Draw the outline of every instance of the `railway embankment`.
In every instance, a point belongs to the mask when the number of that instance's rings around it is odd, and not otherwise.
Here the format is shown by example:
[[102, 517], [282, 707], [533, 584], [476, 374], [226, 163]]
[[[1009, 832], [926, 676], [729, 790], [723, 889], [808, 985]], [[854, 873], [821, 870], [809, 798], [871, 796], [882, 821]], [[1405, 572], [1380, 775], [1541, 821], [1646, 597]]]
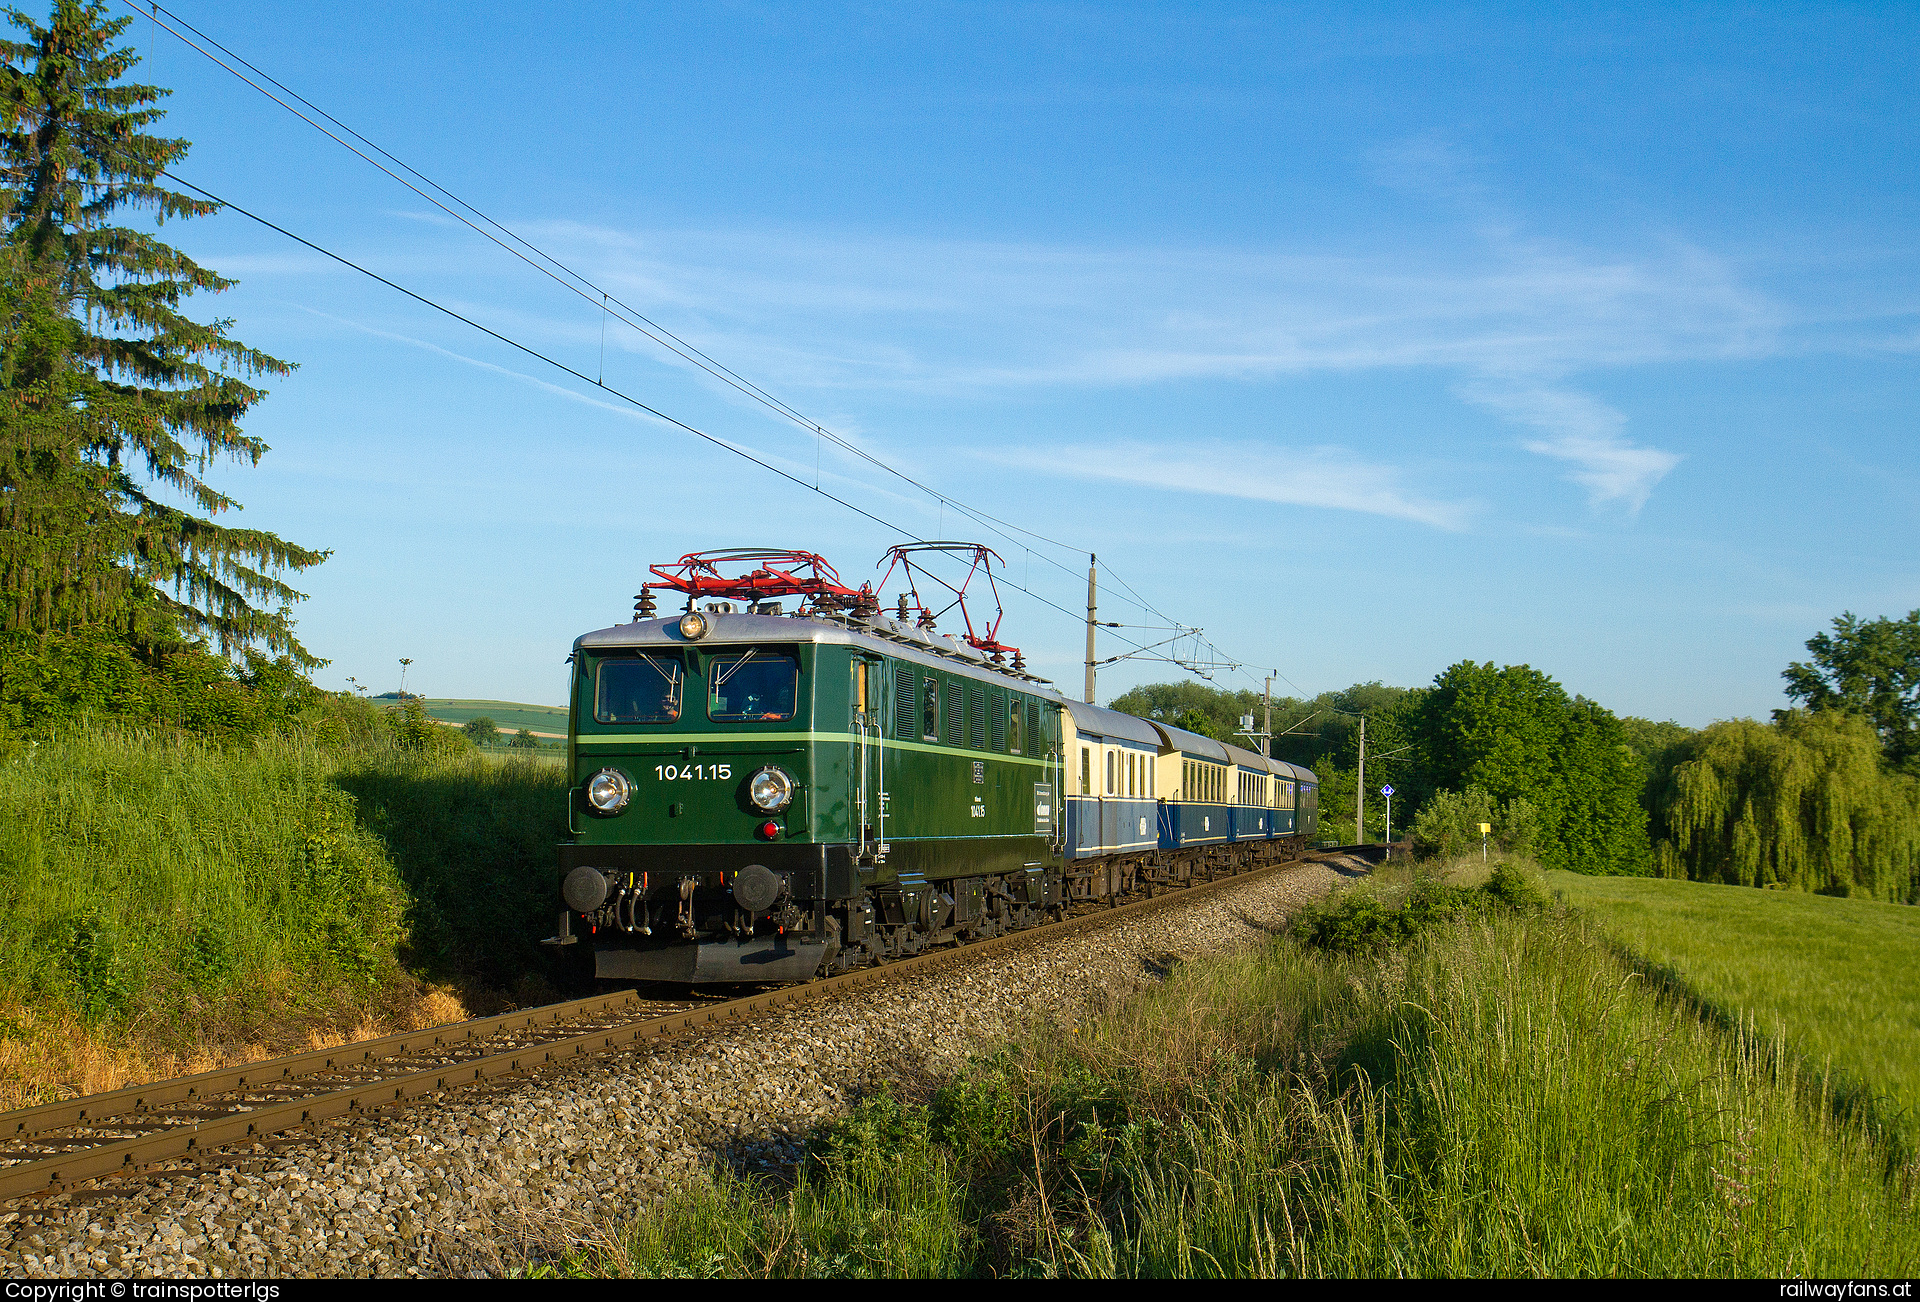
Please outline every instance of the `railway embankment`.
[[563, 774], [551, 766], [491, 762], [428, 723], [335, 701], [337, 715], [291, 732], [226, 741], [107, 725], [70, 727], [0, 754], [0, 1029], [0, 1108], [20, 1107], [560, 997], [568, 977], [537, 941], [551, 926], [552, 844], [564, 834]]
[[1292, 911], [1365, 866], [1338, 860], [1296, 866], [1089, 930], [973, 958], [840, 999], [660, 1042], [646, 1049], [445, 1097], [394, 1112], [324, 1123], [308, 1136], [216, 1156], [188, 1169], [11, 1206], [0, 1219], [0, 1267], [28, 1275], [403, 1275], [512, 1270], [610, 1241], [636, 1208], [666, 1205], [684, 1189], [706, 1187], [712, 1169], [770, 1174], [792, 1169], [808, 1134], [880, 1088], [915, 1091], [1038, 1026], [1072, 1029], [1198, 958], [1264, 943]]
[[574, 1275], [931, 1276], [961, 1275], [1901, 1277], [1920, 1267], [1920, 1174], [1910, 1150], [1835, 1101], [1791, 1041], [1710, 1016], [1673, 986], [1650, 982], [1595, 921], [1551, 904], [1526, 872], [1496, 872], [1489, 881], [1389, 880], [1393, 870], [1305, 916], [1290, 935], [1178, 965], [1160, 984], [1063, 1034], [1031, 1033], [923, 1091], [874, 1094], [816, 1137], [797, 1185], [724, 1174], [631, 1218], [614, 1238], [548, 1267]]

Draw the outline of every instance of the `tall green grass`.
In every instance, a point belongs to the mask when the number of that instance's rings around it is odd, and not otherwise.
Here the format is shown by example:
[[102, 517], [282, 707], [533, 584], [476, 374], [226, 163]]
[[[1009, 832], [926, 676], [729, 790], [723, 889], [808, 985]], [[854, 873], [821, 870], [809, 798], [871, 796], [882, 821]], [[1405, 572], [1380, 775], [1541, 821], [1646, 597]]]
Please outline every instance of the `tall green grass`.
[[609, 1247], [560, 1264], [561, 1272], [735, 1275], [1517, 1276], [1904, 1275], [1920, 1267], [1919, 1172], [1889, 1167], [1887, 1150], [1827, 1107], [1781, 1040], [1714, 1026], [1624, 965], [1608, 938], [1574, 916], [1498, 913], [1433, 925], [1390, 948], [1331, 955], [1283, 938], [1248, 955], [1179, 965], [1165, 985], [1069, 1033], [1037, 1032], [923, 1098], [903, 1103], [884, 1091], [816, 1139], [807, 1168], [789, 1189], [729, 1176], [632, 1222]]
[[542, 962], [534, 942], [551, 924], [552, 844], [563, 831], [562, 773], [552, 767], [492, 763], [472, 754], [418, 752], [375, 736], [323, 745], [294, 732], [226, 746], [175, 733], [79, 727], [18, 747], [0, 765], [0, 999], [71, 1010], [89, 1021], [161, 1023], [250, 1016], [271, 1005], [298, 1007], [414, 974], [508, 980]]
[[1867, 1098], [1878, 1121], [1902, 1131], [1908, 1144], [1920, 1144], [1920, 910], [1909, 905], [1679, 880], [1602, 878], [1554, 872], [1547, 878], [1553, 889], [1590, 916], [1615, 940], [1721, 1020], [1751, 1019], [1760, 1034], [1782, 1037], [1801, 1053], [1806, 1070], [1831, 1074], [1834, 1090]]

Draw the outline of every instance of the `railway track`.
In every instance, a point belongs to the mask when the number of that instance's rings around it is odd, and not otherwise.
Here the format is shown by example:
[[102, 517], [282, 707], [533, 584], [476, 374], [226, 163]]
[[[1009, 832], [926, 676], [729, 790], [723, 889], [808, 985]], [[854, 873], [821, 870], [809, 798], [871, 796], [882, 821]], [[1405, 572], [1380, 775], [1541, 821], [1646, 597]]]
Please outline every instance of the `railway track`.
[[0, 1202], [65, 1193], [86, 1182], [139, 1176], [155, 1166], [195, 1160], [221, 1165], [216, 1150], [255, 1144], [341, 1116], [394, 1107], [487, 1081], [526, 1073], [787, 1007], [834, 999], [870, 986], [1020, 945], [1050, 939], [1249, 881], [1303, 861], [1291, 859], [1114, 906], [1096, 906], [1054, 923], [800, 985], [766, 989], [731, 998], [659, 1000], [624, 991], [345, 1045], [0, 1114]]

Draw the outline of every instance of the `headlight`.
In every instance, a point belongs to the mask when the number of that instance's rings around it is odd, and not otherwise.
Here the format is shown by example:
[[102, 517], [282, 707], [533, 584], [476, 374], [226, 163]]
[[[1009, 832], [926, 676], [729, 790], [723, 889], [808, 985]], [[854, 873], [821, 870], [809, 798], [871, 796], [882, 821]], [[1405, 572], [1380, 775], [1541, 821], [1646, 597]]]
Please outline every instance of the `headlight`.
[[755, 773], [749, 783], [749, 796], [755, 806], [767, 812], [782, 810], [791, 803], [797, 785], [792, 776], [777, 766], [768, 766]]
[[682, 637], [690, 641], [697, 641], [708, 632], [708, 621], [702, 613], [688, 610], [678, 621], [678, 628]]
[[607, 814], [617, 813], [626, 807], [632, 794], [632, 784], [623, 772], [613, 769], [603, 769], [595, 774], [587, 783], [586, 796], [589, 803], [595, 810]]

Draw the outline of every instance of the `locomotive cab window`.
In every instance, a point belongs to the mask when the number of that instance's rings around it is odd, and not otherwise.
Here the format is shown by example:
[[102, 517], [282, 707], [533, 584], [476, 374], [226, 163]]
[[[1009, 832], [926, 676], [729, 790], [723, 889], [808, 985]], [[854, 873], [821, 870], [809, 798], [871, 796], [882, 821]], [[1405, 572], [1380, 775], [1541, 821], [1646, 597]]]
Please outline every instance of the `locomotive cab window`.
[[789, 655], [765, 652], [756, 648], [743, 654], [715, 656], [709, 666], [709, 718], [716, 721], [789, 721], [795, 714], [799, 672], [798, 661]]
[[594, 719], [601, 723], [673, 723], [680, 718], [684, 685], [684, 668], [679, 656], [647, 656], [603, 660], [596, 668]]
[[940, 741], [939, 730], [940, 688], [938, 680], [928, 677], [923, 680], [923, 706], [922, 739], [928, 742], [936, 742]]

